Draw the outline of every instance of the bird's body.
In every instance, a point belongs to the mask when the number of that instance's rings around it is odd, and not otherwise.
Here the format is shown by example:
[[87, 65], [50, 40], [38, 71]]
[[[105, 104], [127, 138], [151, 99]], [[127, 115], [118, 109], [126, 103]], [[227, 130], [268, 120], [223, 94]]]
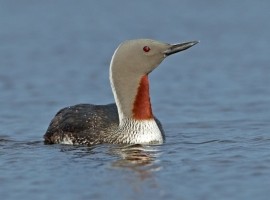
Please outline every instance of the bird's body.
[[45, 143], [50, 144], [56, 143], [69, 144], [77, 144], [90, 145], [106, 143], [121, 144], [160, 144], [164, 142], [165, 138], [161, 123], [153, 116], [150, 99], [148, 74], [160, 64], [165, 57], [188, 48], [196, 44], [197, 42], [191, 42], [174, 45], [171, 45], [152, 40], [144, 39], [127, 41], [121, 44], [116, 50], [113, 56], [110, 67], [110, 81], [116, 104], [101, 105], [81, 104], [64, 108], [59, 111], [52, 120], [44, 136]]
[[[105, 143], [124, 143], [128, 144], [134, 141], [138, 141], [135, 143], [145, 143], [141, 141], [148, 141], [148, 143], [159, 143], [165, 139], [163, 130], [160, 122], [156, 119], [151, 123], [156, 123], [161, 133], [161, 139], [159, 135], [155, 140], [155, 137], [147, 139], [143, 137], [149, 134], [137, 134], [132, 131], [131, 127], [134, 122], [130, 121], [130, 126], [126, 126], [126, 131], [118, 131], [119, 124], [119, 120], [117, 108], [116, 104], [99, 105], [87, 104], [79, 104], [64, 108], [59, 111], [51, 122], [47, 131], [45, 135], [45, 143], [50, 144], [50, 143], [73, 144], [80, 144], [89, 145]], [[141, 130], [147, 132], [146, 128]]]

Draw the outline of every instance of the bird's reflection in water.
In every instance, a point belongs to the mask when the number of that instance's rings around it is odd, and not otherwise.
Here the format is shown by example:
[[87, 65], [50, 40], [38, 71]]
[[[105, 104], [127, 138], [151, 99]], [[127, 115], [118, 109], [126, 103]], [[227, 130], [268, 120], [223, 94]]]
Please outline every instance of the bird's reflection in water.
[[[89, 159], [93, 159], [96, 161], [96, 165], [104, 165], [105, 162], [111, 162], [110, 166], [116, 169], [128, 169], [138, 173], [141, 180], [152, 177], [153, 172], [161, 170], [161, 167], [159, 162], [159, 158], [161, 154], [160, 146], [156, 145], [146, 146], [148, 145], [114, 145], [109, 144], [105, 145], [98, 145], [90, 147], [77, 146], [63, 145], [59, 145], [60, 151], [68, 154], [72, 153], [72, 161], [76, 162], [80, 161], [81, 163], [84, 162], [89, 165]], [[92, 166], [95, 163], [90, 162]]]
[[161, 166], [159, 164], [159, 159], [158, 159], [161, 153], [160, 154], [159, 146], [155, 146], [135, 145], [127, 145], [123, 146], [115, 146], [111, 149], [111, 153], [119, 157], [119, 159], [111, 163], [114, 168], [129, 169], [138, 173], [139, 174], [141, 179], [144, 179], [149, 178], [152, 176], [152, 172], [161, 170]]
[[162, 168], [159, 160], [162, 151], [160, 150], [161, 146], [155, 145], [156, 146], [138, 145], [117, 145], [105, 144], [103, 145], [97, 145], [92, 147], [88, 147], [63, 145], [59, 145], [61, 152], [65, 153], [72, 156], [72, 161], [77, 165], [79, 161], [80, 163], [90, 167], [99, 168], [110, 166], [105, 172], [108, 176], [108, 178], [115, 173], [110, 173], [110, 169], [116, 170], [120, 170], [122, 175], [122, 179], [118, 177], [118, 182], [124, 181], [124, 183], [132, 191], [131, 195], [134, 195], [134, 199], [137, 199], [138, 194], [144, 194], [160, 192], [161, 190], [160, 185], [155, 172], [160, 171]]

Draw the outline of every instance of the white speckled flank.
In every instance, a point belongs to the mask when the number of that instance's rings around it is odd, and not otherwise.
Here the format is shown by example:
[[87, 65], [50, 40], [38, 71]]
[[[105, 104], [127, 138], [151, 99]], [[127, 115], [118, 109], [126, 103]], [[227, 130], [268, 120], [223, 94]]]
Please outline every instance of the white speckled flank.
[[161, 131], [157, 125], [154, 119], [146, 120], [140, 120], [142, 121], [131, 119], [124, 119], [123, 121], [123, 125], [119, 127], [119, 132], [124, 133], [122, 137], [123, 141], [126, 141], [123, 143], [136, 144], [160, 144], [164, 142]]
[[[107, 141], [112, 141], [107, 143], [117, 143], [120, 139], [122, 144], [161, 144], [165, 141], [163, 137], [162, 132], [157, 125], [156, 121], [154, 119], [148, 120], [142, 120], [142, 121], [131, 119], [123, 119], [123, 124], [111, 137], [106, 140], [106, 138], [104, 138], [106, 142]], [[74, 141], [74, 137], [69, 135], [65, 135], [63, 138], [59, 139], [59, 143], [62, 144], [67, 144], [67, 145], [71, 144], [75, 145], [82, 144], [88, 144], [87, 138], [81, 137]]]
[[74, 144], [72, 140], [69, 136], [64, 136], [60, 141], [59, 139], [59, 143], [62, 144], [70, 145]]

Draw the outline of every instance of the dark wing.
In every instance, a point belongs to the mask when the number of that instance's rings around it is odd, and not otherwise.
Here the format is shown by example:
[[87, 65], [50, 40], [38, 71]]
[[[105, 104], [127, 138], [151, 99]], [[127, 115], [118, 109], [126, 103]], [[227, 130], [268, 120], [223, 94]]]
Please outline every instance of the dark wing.
[[45, 142], [46, 144], [59, 143], [65, 135], [75, 140], [88, 140], [91, 144], [91, 140], [96, 140], [92, 143], [99, 143], [98, 139], [101, 138], [102, 140], [102, 135], [109, 131], [109, 130], [117, 127], [119, 123], [117, 108], [115, 104], [102, 105], [82, 104], [76, 105], [64, 108], [59, 111], [52, 120], [44, 136]]
[[156, 121], [157, 125], [158, 126], [160, 130], [164, 141], [165, 141], [165, 133], [161, 123], [156, 117], [154, 117], [155, 121]]

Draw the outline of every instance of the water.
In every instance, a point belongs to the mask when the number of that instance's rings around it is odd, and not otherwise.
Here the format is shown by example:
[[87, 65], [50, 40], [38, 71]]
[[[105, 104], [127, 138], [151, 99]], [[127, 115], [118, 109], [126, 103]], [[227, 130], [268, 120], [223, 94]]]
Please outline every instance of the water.
[[[132, 2], [120, 1], [103, 2], [77, 1], [2, 1], [0, 3], [0, 133], [0, 199], [146, 199], [268, 199], [270, 194], [270, 87], [269, 46], [270, 24], [269, 1], [199, 1], [156, 1], [154, 6], [152, 2], [136, 1]], [[158, 146], [123, 146], [103, 145], [92, 147], [79, 147], [60, 145], [44, 145], [42, 137], [51, 119], [60, 108], [79, 103], [108, 103], [113, 101], [108, 78], [108, 66], [114, 50], [121, 41], [135, 38], [151, 38], [173, 43], [199, 39], [201, 43], [182, 53], [169, 58], [150, 75], [153, 111], [163, 123], [167, 137], [166, 144]]]

